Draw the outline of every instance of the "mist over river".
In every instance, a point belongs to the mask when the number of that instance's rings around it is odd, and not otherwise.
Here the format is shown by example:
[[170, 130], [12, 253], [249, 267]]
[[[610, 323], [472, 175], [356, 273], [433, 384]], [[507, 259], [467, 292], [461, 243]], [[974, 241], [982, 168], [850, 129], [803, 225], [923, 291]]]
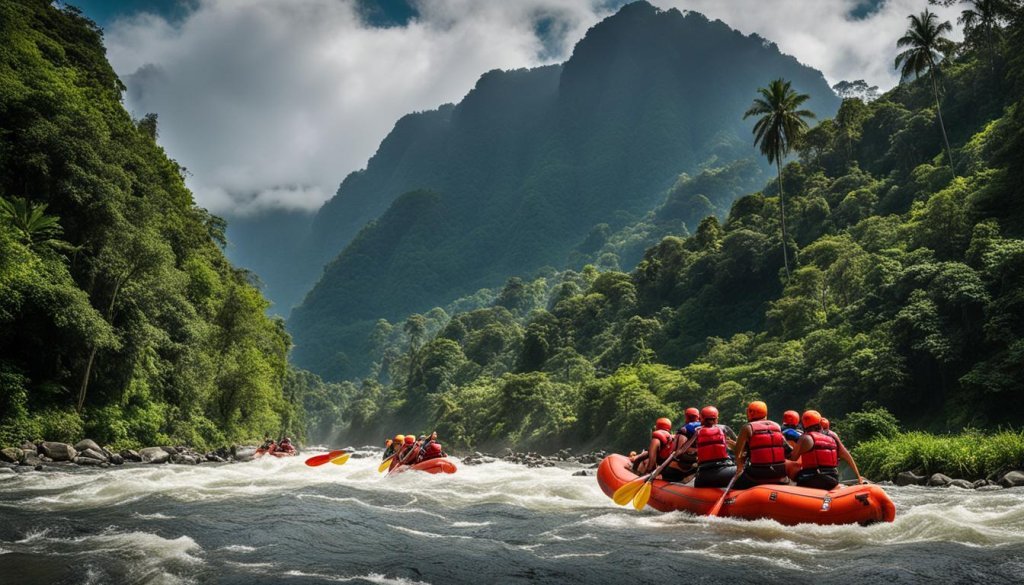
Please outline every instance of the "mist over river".
[[99, 470], [71, 466], [58, 471], [0, 474], [0, 584], [198, 583], [239, 584], [370, 583], [716, 583], [1016, 583], [1024, 581], [1024, 489], [989, 491], [912, 487], [887, 489], [899, 508], [896, 523], [859, 527], [782, 526], [771, 521], [739, 521], [618, 508], [600, 491], [594, 477], [572, 477], [575, 467], [533, 469], [505, 462], [461, 467], [456, 475], [400, 474], [386, 479], [376, 472], [377, 456], [351, 460], [343, 466], [306, 467], [299, 458], [218, 465], [145, 465]]

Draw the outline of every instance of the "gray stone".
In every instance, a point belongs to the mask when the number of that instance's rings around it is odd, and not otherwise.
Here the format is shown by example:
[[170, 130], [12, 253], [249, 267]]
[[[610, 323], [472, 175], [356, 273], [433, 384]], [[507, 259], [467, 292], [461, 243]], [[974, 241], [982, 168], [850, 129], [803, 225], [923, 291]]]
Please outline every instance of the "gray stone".
[[928, 480], [928, 476], [918, 475], [909, 471], [903, 471], [896, 476], [895, 483], [897, 486], [920, 485], [924, 485]]
[[19, 448], [11, 447], [0, 450], [0, 461], [11, 463], [20, 463], [24, 458], [25, 454], [23, 450]]
[[28, 441], [24, 441], [20, 447], [24, 451], [29, 452], [36, 453], [38, 449], [34, 443]]
[[77, 451], [82, 452], [90, 449], [96, 452], [102, 453], [102, 448], [94, 441], [90, 439], [83, 439], [74, 445], [74, 447]]
[[225, 459], [218, 455], [214, 453], [210, 453], [206, 455], [207, 461], [212, 462], [216, 462], [221, 463], [225, 462]]
[[166, 446], [160, 447], [162, 449], [169, 455], [173, 455], [179, 453], [178, 449], [174, 447]]
[[44, 459], [39, 456], [34, 452], [27, 452], [25, 453], [21, 463], [24, 465], [33, 466], [33, 467], [41, 465]]
[[141, 462], [141, 455], [137, 451], [130, 449], [125, 449], [120, 452], [120, 456], [126, 461]]
[[936, 473], [931, 476], [928, 480], [927, 485], [933, 487], [944, 487], [949, 486], [952, 481], [950, 477], [940, 473]]
[[973, 483], [966, 480], [960, 479], [955, 479], [950, 482], [949, 487], [955, 487], [963, 489], [974, 489]]
[[1010, 471], [1003, 476], [999, 481], [1000, 485], [1005, 488], [1018, 487], [1024, 487], [1024, 472], [1020, 471]]
[[109, 462], [115, 465], [123, 465], [125, 461], [123, 457], [116, 453], [112, 453], [109, 457]]
[[139, 451], [140, 462], [147, 463], [160, 464], [165, 463], [170, 459], [170, 455], [167, 451], [160, 447], [147, 447]]
[[74, 447], [66, 443], [52, 442], [42, 442], [40, 446], [41, 453], [56, 462], [63, 461], [73, 461], [78, 454]]
[[76, 464], [82, 466], [99, 466], [104, 463], [103, 461], [95, 458], [82, 456], [78, 456], [72, 461]]
[[53, 461], [54, 460], [44, 455], [39, 455], [39, 460], [45, 463], [52, 463]]
[[981, 479], [973, 482], [971, 486], [975, 489], [977, 489], [991, 485], [994, 483], [986, 479]]
[[586, 469], [576, 471], [571, 475], [576, 476], [596, 476], [596, 472], [592, 470]]
[[100, 451], [89, 448], [81, 451], [80, 450], [79, 457], [85, 457], [102, 461], [107, 461], [107, 457]]

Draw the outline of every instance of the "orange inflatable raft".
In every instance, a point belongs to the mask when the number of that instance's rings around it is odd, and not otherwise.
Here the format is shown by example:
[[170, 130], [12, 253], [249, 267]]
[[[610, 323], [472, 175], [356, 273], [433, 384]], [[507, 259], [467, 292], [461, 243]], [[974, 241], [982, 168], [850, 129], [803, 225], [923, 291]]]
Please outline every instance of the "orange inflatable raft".
[[404, 465], [396, 468], [391, 472], [396, 474], [409, 470], [421, 471], [433, 474], [444, 473], [450, 474], [457, 472], [457, 467], [450, 459], [443, 457], [424, 461], [411, 465]]
[[[885, 492], [877, 485], [840, 486], [830, 491], [785, 485], [763, 485], [743, 490], [731, 490], [722, 507], [718, 516], [748, 519], [769, 518], [786, 525], [805, 523], [830, 525], [858, 523], [864, 525], [880, 521], [891, 522], [895, 519], [895, 506]], [[662, 512], [685, 510], [698, 515], [706, 515], [723, 494], [721, 488], [699, 488], [655, 479], [648, 505]], [[603, 459], [597, 472], [598, 484], [610, 498], [618, 488], [638, 477], [631, 469], [630, 461], [625, 456], [614, 454]]]

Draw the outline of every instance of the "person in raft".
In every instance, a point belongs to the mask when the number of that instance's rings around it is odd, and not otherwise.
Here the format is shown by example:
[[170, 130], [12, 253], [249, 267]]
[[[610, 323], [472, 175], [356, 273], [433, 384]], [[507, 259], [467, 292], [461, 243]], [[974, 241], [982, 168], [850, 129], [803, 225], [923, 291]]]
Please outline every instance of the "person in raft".
[[389, 439], [386, 443], [386, 448], [381, 459], [384, 460], [395, 454], [397, 450], [404, 442], [404, 435], [398, 434], [393, 439]]
[[295, 453], [296, 449], [291, 442], [289, 437], [285, 436], [284, 438], [278, 446], [277, 451], [288, 453]]
[[405, 463], [406, 459], [409, 459], [416, 445], [416, 438], [413, 434], [404, 435], [403, 442], [391, 463], [390, 469], [394, 469], [396, 467]]
[[674, 450], [677, 451], [676, 460], [671, 466], [679, 468], [684, 473], [684, 477], [689, 475], [695, 472], [697, 463], [696, 450], [692, 448], [685, 451], [679, 452], [679, 448], [683, 443], [694, 435], [701, 426], [700, 417], [700, 411], [695, 407], [689, 407], [684, 413], [684, 424], [676, 432]]
[[437, 433], [435, 430], [427, 440], [425, 445], [419, 458], [419, 461], [426, 461], [432, 459], [447, 457], [447, 454], [443, 451], [443, 447], [437, 440]]
[[715, 406], [706, 406], [700, 412], [702, 425], [697, 431], [677, 452], [686, 452], [692, 445], [696, 444], [697, 470], [693, 487], [723, 487], [727, 486], [735, 474], [736, 469], [735, 464], [729, 454], [729, 448], [736, 444], [729, 436], [734, 434], [727, 426], [718, 424], [719, 413]]
[[783, 415], [782, 433], [791, 446], [795, 446], [795, 444], [800, 438], [803, 433], [799, 427], [800, 421], [800, 414], [792, 410], [786, 410]]
[[[648, 449], [635, 458], [636, 468], [639, 474], [644, 474], [654, 472], [658, 466], [671, 456], [675, 447], [675, 442], [671, 433], [672, 421], [664, 416], [656, 420], [655, 427], [651, 435], [651, 439]], [[682, 478], [681, 469], [668, 466], [662, 471], [661, 478], [670, 481], [678, 481]]]
[[792, 461], [800, 461], [801, 469], [796, 478], [797, 486], [831, 490], [839, 484], [838, 461], [843, 460], [850, 466], [856, 475], [859, 483], [866, 483], [865, 479], [861, 476], [854, 460], [837, 436], [823, 432], [821, 415], [816, 411], [810, 410], [803, 413], [802, 420], [804, 434], [788, 457]]
[[767, 405], [761, 401], [750, 402], [747, 408], [748, 423], [742, 427], [735, 444], [735, 451], [737, 455], [736, 478], [733, 488], [739, 490], [762, 484], [786, 484], [788, 480], [785, 462], [787, 453], [793, 449], [787, 442], [779, 425], [767, 418], [768, 412]]
[[276, 449], [276, 444], [274, 440], [270, 436], [269, 434], [265, 434], [263, 443], [260, 448], [265, 451], [272, 451], [272, 447]]

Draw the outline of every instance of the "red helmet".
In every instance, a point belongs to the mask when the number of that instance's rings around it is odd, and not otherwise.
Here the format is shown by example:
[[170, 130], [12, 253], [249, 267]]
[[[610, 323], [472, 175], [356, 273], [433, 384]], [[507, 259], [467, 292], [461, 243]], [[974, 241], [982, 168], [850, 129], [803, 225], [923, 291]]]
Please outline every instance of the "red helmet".
[[800, 424], [800, 414], [793, 410], [788, 410], [783, 413], [783, 424], [793, 426]]
[[713, 406], [706, 406], [700, 410], [700, 415], [702, 420], [706, 420], [711, 419], [717, 420], [719, 416], [719, 412], [717, 408]]
[[822, 418], [819, 412], [815, 410], [808, 410], [803, 413], [802, 418], [802, 424], [805, 429], [816, 426], [821, 425]]
[[747, 408], [747, 415], [748, 421], [754, 421], [766, 418], [768, 414], [768, 409], [766, 403], [762, 401], [754, 401], [749, 404]]
[[686, 422], [692, 422], [700, 420], [700, 412], [696, 407], [691, 407], [686, 409], [685, 414], [685, 418]]
[[410, 445], [414, 443], [416, 440], [415, 436], [411, 435], [406, 435], [404, 438], [404, 442], [406, 445]]
[[665, 417], [662, 417], [656, 420], [655, 427], [658, 430], [664, 430], [668, 431], [672, 429], [672, 424], [671, 420]]
[[830, 423], [828, 419], [823, 417], [821, 419], [821, 423], [822, 429], [826, 431], [830, 429]]

